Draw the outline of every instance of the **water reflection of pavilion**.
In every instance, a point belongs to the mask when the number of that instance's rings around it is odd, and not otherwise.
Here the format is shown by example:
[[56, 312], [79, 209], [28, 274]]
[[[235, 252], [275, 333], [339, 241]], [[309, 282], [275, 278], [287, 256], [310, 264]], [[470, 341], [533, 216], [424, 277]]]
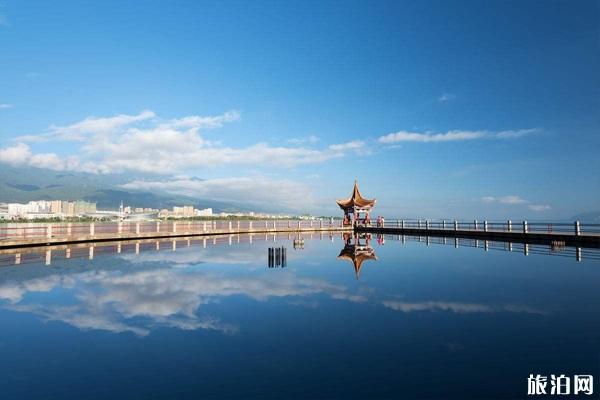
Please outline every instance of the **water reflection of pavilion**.
[[377, 260], [374, 249], [370, 244], [371, 240], [371, 234], [367, 233], [360, 234], [344, 233], [343, 236], [345, 243], [344, 247], [337, 258], [351, 261], [354, 267], [357, 280], [359, 277], [361, 268], [364, 262], [370, 260]]

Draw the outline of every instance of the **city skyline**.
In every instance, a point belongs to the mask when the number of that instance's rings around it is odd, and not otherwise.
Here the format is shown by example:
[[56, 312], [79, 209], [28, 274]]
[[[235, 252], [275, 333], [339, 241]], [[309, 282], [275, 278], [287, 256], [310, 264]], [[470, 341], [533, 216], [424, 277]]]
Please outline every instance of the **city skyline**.
[[0, 77], [0, 165], [121, 176], [121, 189], [165, 192], [223, 201], [243, 199], [251, 204], [273, 204], [273, 209], [329, 215], [337, 212], [333, 200], [346, 197], [355, 178], [366, 195], [378, 198], [377, 211], [387, 215], [430, 218], [461, 217], [567, 219], [579, 213], [597, 212], [600, 192], [598, 148], [600, 56], [597, 51], [597, 3], [460, 3], [350, 3], [246, 4], [239, 2], [210, 3], [180, 2], [177, 7], [155, 4], [145, 7], [111, 1], [84, 6], [72, 1], [58, 4], [6, 2], [0, 9], [0, 45], [3, 50], [3, 73]]

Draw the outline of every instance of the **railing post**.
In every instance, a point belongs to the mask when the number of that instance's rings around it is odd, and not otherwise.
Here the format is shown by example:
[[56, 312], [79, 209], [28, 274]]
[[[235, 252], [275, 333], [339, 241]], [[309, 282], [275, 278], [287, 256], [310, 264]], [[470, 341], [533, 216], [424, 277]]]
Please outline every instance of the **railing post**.
[[229, 221], [229, 230], [231, 233], [232, 229], [232, 223], [233, 222]]
[[421, 229], [421, 221], [419, 218], [418, 223], [418, 229]]
[[405, 222], [402, 218], [401, 223], [401, 227], [404, 231], [405, 226]]
[[446, 222], [444, 219], [442, 222], [442, 229], [445, 230], [446, 228]]
[[251, 219], [249, 222], [249, 230], [252, 230], [253, 221]]
[[177, 231], [177, 222], [175, 221], [173, 221], [172, 230], [173, 233], [176, 233]]
[[476, 220], [474, 220], [474, 230], [477, 231], [478, 229], [478, 221]]
[[455, 219], [454, 221], [454, 231], [457, 231], [458, 229], [458, 223]]
[[292, 228], [291, 227], [291, 222], [292, 221], [288, 220], [288, 229]]
[[203, 232], [206, 232], [207, 230], [207, 222], [205, 221], [203, 221]]
[[301, 229], [301, 220], [298, 220], [298, 229]]
[[484, 221], [484, 232], [487, 232], [488, 230], [488, 222], [486, 221]]
[[320, 223], [320, 224], [319, 228], [322, 229], [323, 227], [323, 221], [321, 218]]
[[528, 231], [528, 225], [527, 221], [523, 221], [523, 232], [525, 235]]
[[240, 220], [237, 220], [237, 229], [239, 233], [240, 227]]
[[273, 223], [273, 229], [275, 230], [277, 229], [277, 225], [275, 224], [277, 224], [277, 220], [274, 220]]
[[575, 221], [574, 225], [575, 235], [576, 236], [580, 236], [580, 223], [579, 221]]
[[157, 233], [160, 232], [160, 221], [157, 221], [156, 224], [156, 231]]
[[93, 222], [90, 225], [90, 236], [94, 236], [95, 232], [95, 226]]
[[72, 223], [68, 223], [67, 226], [67, 236], [71, 236], [72, 232]]
[[117, 225], [117, 232], [118, 234], [122, 234], [122, 222], [119, 221]]
[[48, 225], [47, 228], [47, 237], [50, 238], [52, 237], [52, 225]]
[[426, 230], [429, 230], [429, 220], [426, 220], [425, 222], [426, 226]]
[[511, 220], [508, 220], [507, 223], [507, 231], [510, 232], [512, 231], [512, 224]]
[[138, 221], [136, 224], [136, 234], [138, 234], [139, 236], [140, 232], [140, 224]]
[[265, 229], [268, 229], [268, 220], [265, 220]]

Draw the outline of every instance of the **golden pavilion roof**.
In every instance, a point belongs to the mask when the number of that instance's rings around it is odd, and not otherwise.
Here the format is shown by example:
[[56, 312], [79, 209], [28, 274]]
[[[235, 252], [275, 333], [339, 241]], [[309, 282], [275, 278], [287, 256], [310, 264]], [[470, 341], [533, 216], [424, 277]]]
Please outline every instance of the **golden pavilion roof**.
[[376, 199], [369, 199], [363, 198], [359, 190], [357, 181], [355, 181], [353, 191], [350, 198], [341, 200], [335, 200], [341, 209], [345, 209], [357, 207], [360, 208], [370, 208], [374, 206], [376, 202]]

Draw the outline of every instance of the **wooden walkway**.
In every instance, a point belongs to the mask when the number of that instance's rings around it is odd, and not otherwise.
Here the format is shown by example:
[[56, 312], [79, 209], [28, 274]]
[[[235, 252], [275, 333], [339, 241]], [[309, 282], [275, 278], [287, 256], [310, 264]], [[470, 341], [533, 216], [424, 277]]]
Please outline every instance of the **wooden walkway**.
[[298, 233], [305, 232], [337, 232], [352, 231], [352, 227], [343, 227], [337, 222], [333, 224], [320, 220], [257, 220], [239, 221], [189, 221], [102, 223], [38, 224], [13, 224], [4, 227], [0, 226], [0, 249], [61, 245], [80, 243], [115, 241], [123, 240], [177, 238], [243, 234], [260, 234], [280, 232]]

